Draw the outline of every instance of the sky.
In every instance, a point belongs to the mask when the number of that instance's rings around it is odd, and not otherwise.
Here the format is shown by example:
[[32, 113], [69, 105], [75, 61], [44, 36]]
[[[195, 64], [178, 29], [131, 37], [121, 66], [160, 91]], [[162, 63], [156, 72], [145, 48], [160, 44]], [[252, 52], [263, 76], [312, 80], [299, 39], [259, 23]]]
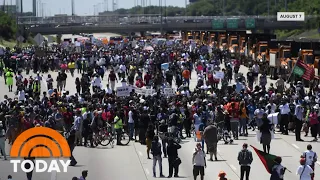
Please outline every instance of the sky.
[[[105, 4], [106, 1], [109, 7], [109, 10], [112, 10], [112, 0], [74, 0], [75, 4], [75, 14], [80, 15], [92, 15], [96, 12], [97, 14], [97, 11], [103, 11], [108, 8]], [[41, 1], [44, 5], [43, 4], [44, 14], [47, 16], [52, 16], [55, 14], [67, 14], [71, 15], [71, 0], [38, 0], [36, 1]], [[142, 0], [115, 0], [113, 1], [118, 1], [118, 8], [129, 8], [133, 7], [136, 3], [134, 2], [138, 2], [140, 6]], [[162, 0], [163, 4], [166, 1], [166, 4], [174, 6], [185, 7], [186, 0], [166, 0]], [[22, 0], [23, 2], [23, 6], [24, 12], [28, 12], [32, 11], [32, 0]], [[159, 0], [144, 0], [148, 5], [151, 3], [151, 5], [159, 5]], [[4, 1], [6, 1], [6, 4], [15, 4], [16, 0], [5, 0], [0, 0], [0, 4], [2, 5]], [[94, 8], [94, 4], [98, 6], [98, 8]]]

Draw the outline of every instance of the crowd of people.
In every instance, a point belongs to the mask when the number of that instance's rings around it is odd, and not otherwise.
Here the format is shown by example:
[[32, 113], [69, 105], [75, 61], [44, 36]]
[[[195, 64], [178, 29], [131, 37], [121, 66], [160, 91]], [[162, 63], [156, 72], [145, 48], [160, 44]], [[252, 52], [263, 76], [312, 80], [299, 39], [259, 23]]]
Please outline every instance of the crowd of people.
[[[148, 159], [153, 154], [153, 175], [156, 176], [156, 162], [160, 164], [160, 177], [165, 176], [162, 172], [162, 154], [168, 158], [169, 168], [169, 177], [179, 177], [179, 166], [182, 161], [178, 156], [179, 138], [188, 138], [192, 136], [198, 141], [193, 158], [194, 172], [194, 180], [199, 175], [203, 180], [206, 163], [205, 151], [210, 154], [210, 160], [217, 160], [217, 143], [221, 139], [228, 143], [238, 140], [239, 136], [248, 136], [248, 129], [254, 130], [258, 128], [257, 135], [265, 153], [269, 153], [274, 131], [278, 130], [284, 135], [288, 135], [290, 131], [295, 133], [297, 141], [304, 141], [301, 137], [301, 129], [307, 137], [310, 130], [315, 142], [320, 135], [319, 124], [320, 117], [319, 102], [320, 85], [312, 85], [307, 93], [302, 80], [298, 80], [287, 85], [282, 76], [277, 78], [276, 83], [268, 85], [267, 72], [260, 69], [258, 63], [253, 63], [246, 75], [239, 72], [240, 62], [229, 58], [228, 54], [217, 49], [206, 51], [201, 46], [190, 51], [188, 45], [182, 44], [173, 47], [155, 46], [153, 51], [146, 50], [142, 47], [133, 49], [129, 46], [118, 49], [95, 48], [79, 53], [67, 51], [59, 46], [53, 46], [51, 51], [42, 56], [35, 55], [35, 47], [19, 49], [8, 51], [1, 57], [0, 68], [9, 92], [14, 92], [14, 98], [5, 95], [0, 107], [0, 127], [1, 131], [0, 146], [5, 160], [4, 142], [6, 138], [11, 145], [17, 136], [26, 129], [39, 126], [49, 127], [66, 133], [71, 151], [77, 146], [97, 146], [95, 135], [104, 127], [111, 124], [118, 135], [124, 130], [128, 132], [131, 140], [139, 142], [147, 146]], [[243, 159], [239, 153], [239, 159], [241, 166], [241, 180], [245, 171], [248, 180], [252, 158]], [[76, 78], [74, 87], [76, 92], [72, 93], [66, 87], [69, 71], [71, 76], [82, 76]], [[119, 80], [123, 87], [130, 87], [130, 92], [124, 96], [119, 96], [116, 85]], [[164, 88], [174, 88], [174, 94], [164, 94]], [[197, 79], [195, 89], [191, 88], [190, 79]], [[218, 174], [221, 180], [226, 179], [226, 173], [222, 172]], [[72, 155], [71, 165], [74, 166], [78, 163]], [[142, 93], [140, 89], [151, 90], [151, 94]], [[59, 71], [55, 79], [51, 73], [55, 71]], [[101, 83], [107, 75], [108, 84]], [[304, 163], [311, 165], [307, 155]], [[122, 145], [118, 137], [116, 145]], [[299, 170], [300, 175], [308, 171]], [[283, 179], [279, 169], [279, 179]], [[191, 74], [196, 71], [196, 77]], [[34, 77], [30, 71], [34, 71]], [[48, 75], [42, 76], [43, 72]]]

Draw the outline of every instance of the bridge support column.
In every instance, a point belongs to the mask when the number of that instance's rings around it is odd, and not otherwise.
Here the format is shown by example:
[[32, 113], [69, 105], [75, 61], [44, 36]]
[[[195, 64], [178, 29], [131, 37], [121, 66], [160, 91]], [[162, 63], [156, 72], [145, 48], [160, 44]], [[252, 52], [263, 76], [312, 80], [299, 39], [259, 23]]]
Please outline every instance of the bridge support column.
[[61, 42], [62, 35], [61, 34], [57, 34], [56, 37], [57, 43], [60, 44]]
[[140, 35], [141, 37], [145, 36], [146, 33], [144, 31], [140, 31]]

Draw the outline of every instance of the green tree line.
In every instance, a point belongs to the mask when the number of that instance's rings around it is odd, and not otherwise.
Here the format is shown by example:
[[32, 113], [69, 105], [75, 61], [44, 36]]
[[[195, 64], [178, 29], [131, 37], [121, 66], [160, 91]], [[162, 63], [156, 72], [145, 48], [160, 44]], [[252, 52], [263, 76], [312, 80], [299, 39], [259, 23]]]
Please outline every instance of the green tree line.
[[7, 40], [15, 37], [16, 29], [17, 29], [15, 21], [12, 17], [1, 11], [0, 12], [0, 38], [6, 39]]
[[[266, 15], [275, 15], [279, 12], [288, 10], [290, 12], [305, 12], [306, 15], [320, 15], [320, 0], [287, 0], [287, 8], [285, 8], [285, 0], [220, 0], [200, 0], [187, 6], [187, 8], [169, 6], [165, 7], [153, 6], [144, 7], [138, 6], [128, 9], [118, 9], [116, 13], [123, 14], [161, 14], [165, 16], [220, 16], [227, 15], [225, 16]], [[320, 20], [319, 18], [311, 21], [307, 23], [309, 28], [314, 28], [319, 27]]]

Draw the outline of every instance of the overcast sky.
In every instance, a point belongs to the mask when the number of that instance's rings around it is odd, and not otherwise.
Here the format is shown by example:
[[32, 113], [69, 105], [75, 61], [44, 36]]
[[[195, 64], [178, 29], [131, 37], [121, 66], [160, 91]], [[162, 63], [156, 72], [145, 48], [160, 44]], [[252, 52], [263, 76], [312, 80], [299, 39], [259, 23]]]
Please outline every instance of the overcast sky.
[[[78, 15], [85, 15], [94, 14], [95, 10], [94, 9], [94, 5], [98, 5], [99, 7], [99, 11], [102, 11], [106, 9], [105, 2], [108, 2], [109, 10], [112, 10], [112, 0], [74, 0], [75, 2], [75, 13]], [[44, 5], [44, 9], [46, 16], [57, 14], [71, 14], [71, 0], [38, 0], [36, 1], [40, 1], [45, 4]], [[141, 4], [141, 0], [115, 0], [113, 1], [118, 1], [118, 8], [129, 8], [133, 7], [136, 3], [134, 2], [138, 2], [140, 6]], [[167, 5], [179, 6], [180, 7], [185, 7], [186, 0], [162, 0], [163, 5], [165, 1], [167, 1]], [[32, 11], [32, 1], [34, 0], [22, 0], [23, 2], [23, 8], [25, 12], [30, 11]], [[151, 5], [159, 5], [159, 0], [143, 0], [149, 5], [151, 2]], [[5, 0], [7, 4], [15, 4], [16, 0]], [[2, 5], [4, 1], [4, 0], [0, 0], [0, 4]]]

